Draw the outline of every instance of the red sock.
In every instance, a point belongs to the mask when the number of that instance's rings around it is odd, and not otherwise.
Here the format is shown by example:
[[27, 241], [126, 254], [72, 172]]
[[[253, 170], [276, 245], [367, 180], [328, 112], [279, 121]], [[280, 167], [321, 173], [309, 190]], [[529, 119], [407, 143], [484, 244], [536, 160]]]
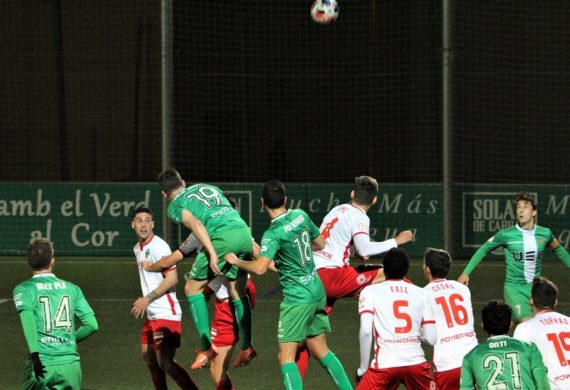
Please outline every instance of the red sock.
[[152, 381], [154, 385], [155, 390], [167, 390], [167, 386], [166, 375], [164, 371], [156, 364], [149, 364], [151, 365], [147, 365], [151, 375]]
[[173, 361], [167, 371], [168, 375], [176, 382], [181, 389], [186, 390], [197, 390], [198, 388], [191, 378], [187, 371], [183, 368], [177, 363]]
[[306, 346], [302, 346], [298, 348], [295, 360], [301, 376], [302, 381], [303, 380], [307, 370], [310, 355], [308, 350]]
[[216, 390], [234, 390], [234, 388], [229, 376], [216, 383]]

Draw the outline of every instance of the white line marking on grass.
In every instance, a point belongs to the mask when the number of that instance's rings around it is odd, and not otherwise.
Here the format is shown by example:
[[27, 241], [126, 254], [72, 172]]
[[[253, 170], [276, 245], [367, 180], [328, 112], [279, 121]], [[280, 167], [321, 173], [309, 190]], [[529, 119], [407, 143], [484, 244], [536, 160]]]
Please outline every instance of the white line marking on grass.
[[11, 300], [12, 299], [0, 299], [0, 304], [6, 303], [7, 302]]

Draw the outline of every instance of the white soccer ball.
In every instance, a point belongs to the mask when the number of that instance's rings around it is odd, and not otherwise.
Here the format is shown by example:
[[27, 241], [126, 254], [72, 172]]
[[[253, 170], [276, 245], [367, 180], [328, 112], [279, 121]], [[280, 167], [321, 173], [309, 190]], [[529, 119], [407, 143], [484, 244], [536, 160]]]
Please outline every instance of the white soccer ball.
[[323, 24], [329, 24], [333, 22], [337, 19], [339, 12], [339, 6], [336, 0], [315, 0], [311, 7], [311, 17], [316, 23]]

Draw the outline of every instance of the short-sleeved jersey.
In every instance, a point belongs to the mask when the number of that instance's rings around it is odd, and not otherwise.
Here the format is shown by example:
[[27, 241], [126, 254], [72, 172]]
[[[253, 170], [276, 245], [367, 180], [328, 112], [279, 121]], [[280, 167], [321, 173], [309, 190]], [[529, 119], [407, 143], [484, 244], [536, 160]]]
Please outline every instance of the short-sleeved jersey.
[[168, 216], [172, 221], [182, 224], [182, 213], [184, 209], [190, 211], [204, 226], [206, 230], [211, 237], [216, 237], [218, 233], [228, 230], [247, 227], [246, 223], [232, 206], [221, 190], [215, 186], [200, 183], [187, 187], [178, 193], [170, 203], [167, 210]]
[[491, 337], [481, 343], [467, 354], [464, 359], [461, 371], [461, 380], [460, 389], [473, 389], [475, 385], [479, 389], [501, 388], [508, 389], [536, 389], [535, 377], [540, 376], [546, 376], [546, 369], [542, 361], [542, 356], [535, 344], [517, 340], [505, 335]]
[[47, 365], [68, 363], [79, 359], [75, 335], [75, 315], [81, 320], [87, 316], [93, 315], [93, 311], [86, 300], [80, 288], [73, 283], [57, 278], [53, 273], [46, 273], [36, 275], [16, 286], [13, 291], [13, 298], [17, 311], [32, 311], [35, 321], [38, 344], [38, 349], [42, 362]]
[[548, 376], [551, 388], [557, 390], [570, 389], [570, 317], [564, 315], [553, 311], [544, 311], [537, 314], [533, 318], [518, 325], [513, 336], [514, 338], [535, 343], [542, 354], [544, 364], [548, 369]]
[[370, 312], [373, 316], [374, 357], [371, 363], [370, 367], [378, 369], [416, 365], [426, 361], [424, 352], [421, 346], [420, 335], [421, 328], [423, 323], [433, 323], [433, 317], [427, 293], [421, 288], [403, 280], [388, 280], [382, 283], [371, 285], [362, 290], [359, 300], [359, 315]]
[[[133, 248], [137, 263], [143, 296], [156, 289], [164, 279], [163, 273], [157, 272], [146, 272], [142, 266], [142, 262], [147, 261], [154, 263], [171, 254], [170, 248], [164, 240], [154, 234], [151, 239], [145, 244], [137, 243]], [[169, 291], [151, 303], [147, 308], [147, 317], [151, 320], [161, 319], [177, 321], [181, 321], [181, 309], [176, 294], [175, 287], [172, 287]], [[163, 272], [176, 272], [176, 267], [174, 266]]]
[[[505, 283], [516, 284], [523, 284], [532, 283], [533, 277], [541, 275], [542, 263], [545, 248], [551, 244], [554, 239], [554, 237], [550, 229], [536, 225], [533, 229], [527, 230], [522, 229], [517, 224], [509, 228], [501, 230], [487, 241], [474, 255], [472, 258], [478, 261], [488, 253], [500, 247], [504, 247], [504, 253], [506, 265], [506, 270]], [[464, 272], [470, 274], [474, 267], [470, 262]]]
[[344, 267], [349, 265], [349, 255], [353, 237], [359, 234], [369, 235], [370, 220], [365, 211], [355, 205], [349, 204], [342, 204], [330, 210], [324, 218], [320, 228], [321, 234], [326, 240], [325, 248], [315, 252], [315, 264], [317, 269], [324, 268], [331, 268]]
[[274, 260], [283, 292], [284, 302], [293, 303], [311, 303], [318, 302], [326, 293], [316, 270], [313, 259], [312, 241], [320, 235], [320, 231], [305, 212], [300, 209], [290, 209], [272, 220], [269, 229], [264, 233], [261, 243], [260, 256]]
[[470, 291], [468, 287], [456, 281], [443, 279], [436, 279], [424, 287], [431, 305], [436, 328], [437, 340], [434, 346], [433, 361], [437, 371], [445, 371], [461, 367], [464, 355], [478, 344], [474, 328], [474, 318]]

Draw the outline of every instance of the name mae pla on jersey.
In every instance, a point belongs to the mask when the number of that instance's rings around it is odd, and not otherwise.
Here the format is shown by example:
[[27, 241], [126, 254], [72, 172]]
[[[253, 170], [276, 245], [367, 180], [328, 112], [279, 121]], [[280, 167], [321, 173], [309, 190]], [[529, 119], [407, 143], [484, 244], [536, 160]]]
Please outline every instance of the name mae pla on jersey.
[[51, 240], [53, 225], [53, 217], [57, 217], [58, 221], [62, 221], [61, 217], [73, 219], [69, 233], [71, 241], [76, 247], [85, 247], [89, 245], [96, 247], [112, 247], [114, 241], [121, 233], [116, 230], [96, 230], [87, 222], [81, 220], [82, 216], [91, 221], [95, 218], [109, 217], [114, 218], [130, 218], [131, 213], [138, 207], [149, 207], [151, 190], [143, 190], [143, 196], [141, 201], [123, 200], [114, 200], [109, 192], [98, 193], [94, 192], [85, 193], [80, 189], [75, 190], [72, 197], [56, 202], [45, 198], [42, 189], [37, 189], [34, 198], [8, 200], [0, 199], [0, 217], [45, 217], [45, 229], [30, 231], [30, 239], [44, 237]]

